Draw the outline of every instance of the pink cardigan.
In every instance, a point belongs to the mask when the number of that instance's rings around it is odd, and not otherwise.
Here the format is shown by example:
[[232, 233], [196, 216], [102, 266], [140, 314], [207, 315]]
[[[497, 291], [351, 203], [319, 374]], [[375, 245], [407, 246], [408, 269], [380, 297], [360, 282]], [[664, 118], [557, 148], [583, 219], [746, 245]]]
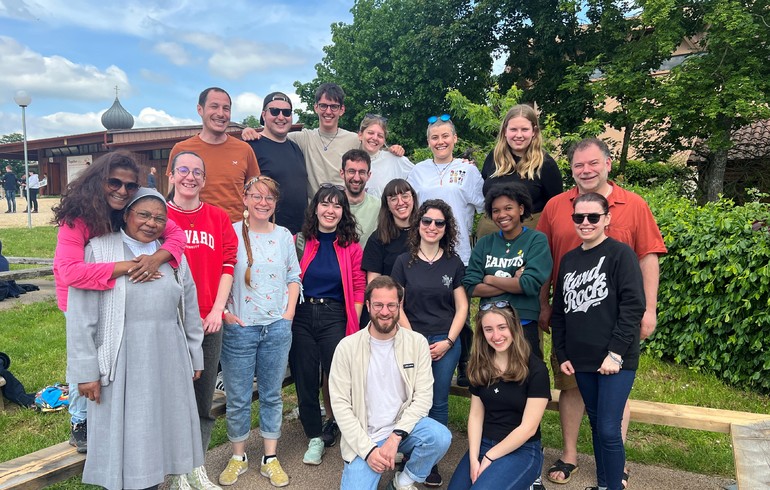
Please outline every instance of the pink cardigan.
[[[359, 243], [352, 243], [345, 247], [338, 246], [338, 240], [334, 240], [334, 248], [340, 267], [347, 318], [346, 335], [350, 335], [360, 330], [359, 323], [359, 318], [355, 308], [356, 303], [363, 305], [366, 285], [366, 276], [361, 266], [363, 252]], [[300, 261], [300, 276], [303, 280], [305, 272], [317, 253], [319, 246], [319, 241], [315, 238], [310, 238], [305, 242], [303, 255]]]
[[[57, 304], [61, 311], [66, 312], [67, 308], [68, 289], [70, 286], [82, 289], [97, 290], [105, 290], [113, 288], [116, 280], [111, 278], [114, 268], [114, 263], [88, 263], [84, 261], [85, 246], [93, 236], [84, 221], [78, 218], [74, 222], [72, 227], [65, 224], [59, 226], [53, 267], [57, 296]], [[162, 236], [165, 240], [161, 248], [169, 252], [174, 257], [170, 262], [173, 268], [177, 266], [184, 252], [186, 241], [185, 234], [173, 220], [169, 219], [165, 230]]]

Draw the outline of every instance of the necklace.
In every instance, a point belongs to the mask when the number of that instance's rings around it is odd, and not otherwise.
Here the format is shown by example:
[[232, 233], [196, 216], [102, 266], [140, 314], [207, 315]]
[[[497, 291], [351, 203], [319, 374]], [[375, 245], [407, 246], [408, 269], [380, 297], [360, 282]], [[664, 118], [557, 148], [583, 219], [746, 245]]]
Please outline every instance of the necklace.
[[[172, 204], [183, 213], [180, 213], [187, 219], [190, 229], [194, 229], [195, 223], [200, 215], [202, 213], [198, 212], [202, 209], [202, 201], [195, 210], [185, 210], [175, 202], [172, 200]], [[194, 219], [190, 220], [189, 215], [194, 214]]]
[[504, 234], [503, 234], [502, 230], [499, 232], [501, 237], [506, 243], [506, 249], [505, 254], [507, 254], [510, 252], [511, 242], [515, 241], [521, 234], [523, 231], [523, 227], [517, 234], [517, 235], [510, 239], [505, 238]]
[[419, 252], [422, 253], [422, 254], [425, 259], [429, 264], [429, 265], [433, 265], [436, 258], [439, 254], [441, 250], [440, 246], [434, 255], [431, 259], [428, 259], [428, 257], [426, 253], [420, 248], [419, 247]]
[[339, 127], [332, 138], [331, 136], [331, 138], [328, 143], [324, 143], [324, 138], [321, 134], [319, 129], [319, 138], [321, 139], [324, 151], [327, 151], [329, 147], [337, 136], [339, 132]]
[[443, 186], [443, 176], [446, 171], [449, 167], [451, 162], [441, 165], [445, 165], [444, 169], [443, 170], [439, 169], [439, 165], [433, 159], [434, 166], [439, 176], [440, 182], [440, 186]]

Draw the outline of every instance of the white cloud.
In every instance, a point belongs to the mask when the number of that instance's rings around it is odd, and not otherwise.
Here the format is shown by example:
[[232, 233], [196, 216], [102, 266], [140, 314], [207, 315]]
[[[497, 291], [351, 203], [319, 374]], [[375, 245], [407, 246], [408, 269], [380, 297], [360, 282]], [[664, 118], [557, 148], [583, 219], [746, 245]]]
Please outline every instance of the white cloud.
[[171, 115], [160, 109], [156, 109], [151, 107], [146, 107], [141, 110], [139, 114], [135, 119], [135, 128], [140, 127], [155, 127], [178, 126], [201, 124], [200, 119], [196, 120], [185, 118], [179, 118]]
[[169, 84], [172, 80], [168, 75], [156, 72], [142, 67], [139, 71], [141, 77], [146, 80], [153, 83], [158, 84]]
[[264, 99], [251, 92], [245, 92], [234, 96], [231, 117], [231, 121], [239, 122], [249, 115], [253, 115], [258, 116], [261, 112]]
[[298, 50], [288, 46], [269, 45], [261, 44], [246, 40], [233, 40], [212, 55], [209, 59], [209, 68], [212, 73], [230, 80], [240, 79], [252, 71], [276, 69], [286, 66], [306, 64], [305, 55]]
[[38, 96], [67, 98], [82, 100], [102, 100], [114, 97], [114, 86], [120, 87], [122, 94], [130, 94], [131, 90], [126, 73], [118, 67], [112, 65], [103, 70], [91, 65], [77, 64], [61, 56], [44, 56], [20, 44], [12, 38], [0, 36], [0, 57], [3, 61], [3, 67], [0, 71], [0, 91], [13, 93], [17, 90], [24, 89], [34, 98]]
[[190, 56], [182, 45], [175, 42], [160, 42], [153, 47], [153, 51], [165, 57], [173, 64], [179, 66], [183, 66], [190, 63]]

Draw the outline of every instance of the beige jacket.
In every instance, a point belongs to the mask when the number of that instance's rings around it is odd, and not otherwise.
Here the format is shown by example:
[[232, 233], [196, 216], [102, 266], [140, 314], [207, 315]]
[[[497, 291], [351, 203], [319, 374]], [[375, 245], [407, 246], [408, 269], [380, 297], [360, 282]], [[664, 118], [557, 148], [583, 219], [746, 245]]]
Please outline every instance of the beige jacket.
[[[350, 463], [357, 455], [364, 460], [376, 446], [367, 433], [367, 408], [365, 402], [367, 373], [370, 360], [370, 335], [367, 327], [345, 338], [338, 344], [333, 359], [329, 379], [329, 387], [332, 406], [341, 434], [341, 452], [344, 460]], [[395, 353], [401, 375], [406, 387], [407, 399], [400, 409], [396, 417], [396, 429], [411, 432], [418, 421], [427, 416], [432, 405], [433, 381], [430, 352], [425, 337], [410, 330], [398, 327], [395, 339]]]

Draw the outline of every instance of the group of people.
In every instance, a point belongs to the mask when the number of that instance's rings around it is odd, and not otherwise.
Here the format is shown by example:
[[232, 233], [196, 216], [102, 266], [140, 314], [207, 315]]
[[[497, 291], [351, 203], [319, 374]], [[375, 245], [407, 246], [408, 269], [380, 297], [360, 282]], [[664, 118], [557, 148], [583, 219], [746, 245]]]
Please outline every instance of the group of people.
[[29, 193], [29, 201], [24, 212], [28, 210], [33, 213], [38, 213], [38, 202], [37, 198], [39, 193], [47, 184], [47, 175], [41, 179], [35, 171], [29, 171], [28, 175], [19, 179], [13, 171], [12, 166], [5, 166], [5, 172], [0, 179], [7, 204], [7, 209], [5, 213], [16, 213], [16, 204], [15, 200], [16, 196], [19, 191], [27, 200], [27, 186]]
[[[82, 481], [110, 488], [152, 489], [171, 474], [171, 488], [217, 488], [202, 465], [214, 420], [209, 413], [220, 364], [227, 403], [226, 421], [232, 456], [218, 478], [219, 485], [232, 485], [250, 468], [245, 448], [250, 433], [252, 388], [256, 378], [263, 452], [258, 471], [276, 487], [290, 484], [278, 457], [283, 411], [281, 387], [288, 364], [296, 386], [300, 421], [309, 443], [302, 462], [319, 466], [326, 449], [339, 441], [344, 462], [341, 488], [376, 488], [383, 472], [399, 467], [388, 489], [442, 486], [439, 465], [452, 440], [448, 425], [449, 390], [455, 372], [468, 378], [472, 397], [468, 423], [469, 449], [450, 479], [449, 488], [541, 488], [542, 453], [539, 425], [550, 396], [550, 379], [543, 357], [542, 332], [553, 328], [555, 364], [565, 379], [577, 379], [576, 404], [562, 418], [565, 454], [547, 471], [549, 480], [565, 484], [578, 466], [568, 416], [582, 417], [582, 399], [593, 429], [598, 490], [624, 488], [623, 411], [638, 363], [639, 341], [654, 330], [658, 255], [666, 251], [650, 211], [642, 199], [607, 180], [612, 161], [605, 143], [594, 139], [581, 141], [569, 155], [576, 188], [563, 193], [559, 168], [543, 149], [537, 114], [529, 105], [516, 106], [507, 113], [483, 170], [454, 156], [457, 132], [449, 114], [428, 117], [427, 142], [433, 157], [413, 165], [398, 145], [386, 147], [387, 119], [367, 114], [356, 135], [337, 126], [345, 108], [342, 88], [325, 83], [316, 92], [317, 129], [291, 132], [292, 102], [278, 91], [265, 96], [260, 132], [244, 130], [242, 141], [227, 134], [232, 99], [216, 86], [202, 91], [197, 108], [203, 122], [201, 133], [174, 146], [167, 169], [169, 195], [139, 185], [141, 171], [129, 152], [115, 151], [100, 158], [68, 186], [54, 217], [60, 227], [54, 269], [68, 333], [68, 381], [77, 388], [71, 405], [73, 444], [88, 454]], [[487, 215], [471, 245], [475, 213]], [[479, 312], [471, 329], [470, 300], [479, 297]]]

